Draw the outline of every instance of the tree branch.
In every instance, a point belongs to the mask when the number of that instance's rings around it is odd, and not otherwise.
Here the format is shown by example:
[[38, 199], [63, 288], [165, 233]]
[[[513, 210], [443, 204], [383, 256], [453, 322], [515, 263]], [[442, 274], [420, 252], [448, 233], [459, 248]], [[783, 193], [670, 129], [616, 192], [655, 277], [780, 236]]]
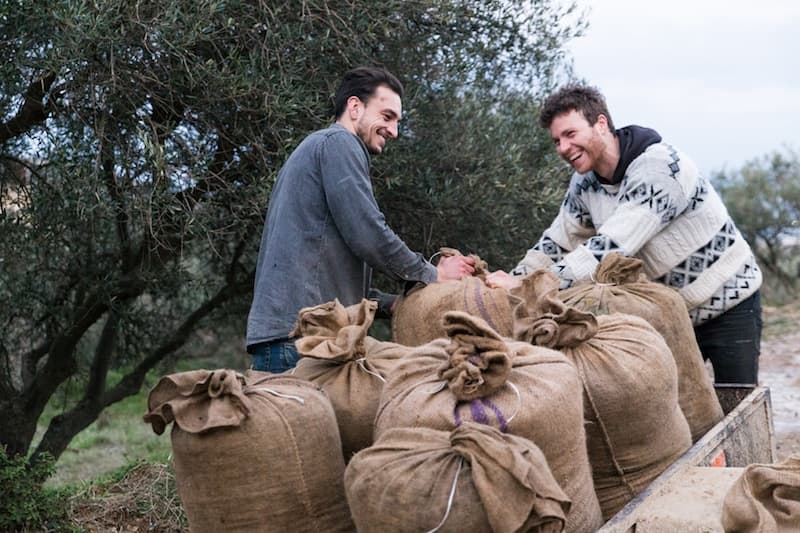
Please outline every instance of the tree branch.
[[36, 125], [44, 122], [48, 115], [48, 111], [44, 103], [44, 96], [50, 88], [54, 82], [56, 77], [55, 73], [50, 72], [33, 82], [28, 88], [23, 98], [22, 104], [16, 115], [10, 120], [4, 124], [0, 125], [0, 144], [29, 130]]
[[89, 381], [86, 390], [86, 398], [90, 400], [95, 400], [100, 397], [105, 387], [108, 372], [110, 367], [111, 355], [116, 345], [119, 321], [119, 313], [114, 309], [109, 309], [108, 316], [99, 340], [95, 348], [95, 354], [91, 366], [89, 374]]
[[139, 295], [144, 290], [145, 284], [140, 280], [132, 278], [118, 284], [111, 296], [100, 290], [94, 293], [76, 310], [68, 327], [54, 339], [50, 347], [44, 366], [24, 393], [26, 410], [37, 414], [41, 412], [51, 396], [53, 391], [66, 379], [75, 373], [77, 366], [74, 354], [77, 344], [88, 329], [99, 320], [109, 309], [109, 302], [115, 300], [119, 302], [127, 300]]
[[94, 394], [93, 387], [89, 387], [85, 395], [75, 407], [53, 418], [30, 460], [35, 461], [46, 451], [58, 459], [75, 435], [90, 425], [105, 407], [138, 393], [148, 372], [165, 357], [184, 345], [189, 336], [200, 321], [227, 301], [250, 289], [251, 284], [247, 282], [240, 282], [235, 284], [226, 284], [211, 298], [201, 305], [181, 323], [172, 336], [156, 349], [113, 387], [101, 395]]
[[113, 146], [108, 140], [105, 135], [100, 136], [103, 177], [108, 192], [114, 206], [116, 222], [117, 235], [120, 241], [123, 271], [129, 270], [132, 253], [128, 228], [129, 218], [124, 200], [119, 190], [119, 187], [115, 178]]

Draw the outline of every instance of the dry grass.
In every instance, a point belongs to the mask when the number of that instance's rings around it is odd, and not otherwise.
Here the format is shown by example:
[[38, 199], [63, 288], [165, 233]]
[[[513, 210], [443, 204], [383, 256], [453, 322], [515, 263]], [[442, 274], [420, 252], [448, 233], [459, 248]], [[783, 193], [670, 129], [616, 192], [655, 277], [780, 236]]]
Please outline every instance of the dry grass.
[[800, 302], [795, 302], [778, 306], [763, 305], [762, 314], [764, 324], [763, 335], [766, 339], [770, 339], [782, 336], [800, 330]]
[[131, 468], [118, 480], [99, 485], [93, 485], [72, 497], [70, 504], [70, 515], [75, 526], [91, 533], [132, 533], [136, 532], [171, 533], [188, 531], [187, 521], [176, 491], [174, 473], [170, 465], [160, 464], [139, 463]]

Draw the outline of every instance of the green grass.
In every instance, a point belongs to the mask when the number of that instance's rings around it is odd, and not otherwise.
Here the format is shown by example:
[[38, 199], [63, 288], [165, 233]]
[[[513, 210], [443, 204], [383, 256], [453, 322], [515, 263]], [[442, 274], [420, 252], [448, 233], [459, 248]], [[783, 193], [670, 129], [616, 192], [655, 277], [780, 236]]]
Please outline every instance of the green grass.
[[113, 471], [128, 464], [143, 460], [148, 462], [167, 463], [171, 450], [169, 431], [159, 436], [153, 432], [150, 425], [143, 422], [142, 418], [146, 410], [146, 399], [149, 391], [145, 390], [107, 408], [94, 423], [81, 432], [75, 437], [56, 463], [56, 474], [47, 482], [51, 486], [58, 486], [92, 480], [97, 477]]
[[[160, 369], [149, 374], [140, 392], [106, 408], [92, 424], [75, 436], [56, 463], [56, 474], [48, 480], [47, 485], [54, 487], [88, 482], [123, 467], [143, 461], [150, 463], [168, 463], [171, 451], [170, 427], [161, 435], [156, 435], [149, 424], [142, 421], [147, 409], [147, 399], [150, 390], [163, 375], [202, 368], [232, 368], [244, 371], [250, 359], [236, 350], [230, 350], [233, 355], [220, 353], [209, 359], [195, 358], [178, 360], [170, 370]], [[80, 385], [67, 382], [52, 398], [39, 421], [37, 432], [33, 440], [34, 446], [38, 443], [52, 418], [72, 406], [83, 391]], [[122, 378], [123, 372], [112, 370], [109, 374], [109, 383], [113, 383]]]

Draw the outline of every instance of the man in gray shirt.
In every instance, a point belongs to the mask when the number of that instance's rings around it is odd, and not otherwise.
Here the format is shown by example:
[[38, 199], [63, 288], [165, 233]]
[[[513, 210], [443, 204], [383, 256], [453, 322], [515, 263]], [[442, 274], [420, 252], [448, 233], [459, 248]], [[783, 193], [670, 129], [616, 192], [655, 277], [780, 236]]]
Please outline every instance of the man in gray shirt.
[[459, 279], [474, 272], [474, 262], [470, 257], [443, 257], [435, 267], [413, 251], [388, 227], [374, 196], [370, 178], [370, 153], [379, 155], [388, 139], [397, 137], [402, 108], [403, 87], [396, 77], [382, 67], [358, 67], [345, 74], [334, 98], [336, 123], [327, 128], [310, 134], [292, 153], [280, 171], [271, 195], [257, 263], [254, 294], [247, 325], [247, 349], [253, 359], [253, 369], [278, 373], [294, 367], [298, 358], [294, 343], [288, 336], [301, 308], [320, 304], [337, 298], [344, 306], [356, 304], [366, 297], [378, 300], [380, 310], [389, 314], [394, 298], [371, 288], [372, 267], [399, 281], [431, 283]]

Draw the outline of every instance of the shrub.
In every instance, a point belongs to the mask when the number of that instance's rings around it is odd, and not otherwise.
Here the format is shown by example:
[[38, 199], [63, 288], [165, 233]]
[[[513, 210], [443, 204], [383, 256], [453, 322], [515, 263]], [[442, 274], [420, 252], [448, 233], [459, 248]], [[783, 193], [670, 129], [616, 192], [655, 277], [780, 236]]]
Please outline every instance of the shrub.
[[67, 510], [67, 494], [64, 489], [43, 488], [44, 481], [54, 472], [54, 460], [50, 455], [44, 455], [34, 462], [30, 462], [22, 455], [8, 456], [5, 447], [0, 447], [0, 531], [18, 531], [34, 529], [48, 531], [74, 531], [69, 522]]

